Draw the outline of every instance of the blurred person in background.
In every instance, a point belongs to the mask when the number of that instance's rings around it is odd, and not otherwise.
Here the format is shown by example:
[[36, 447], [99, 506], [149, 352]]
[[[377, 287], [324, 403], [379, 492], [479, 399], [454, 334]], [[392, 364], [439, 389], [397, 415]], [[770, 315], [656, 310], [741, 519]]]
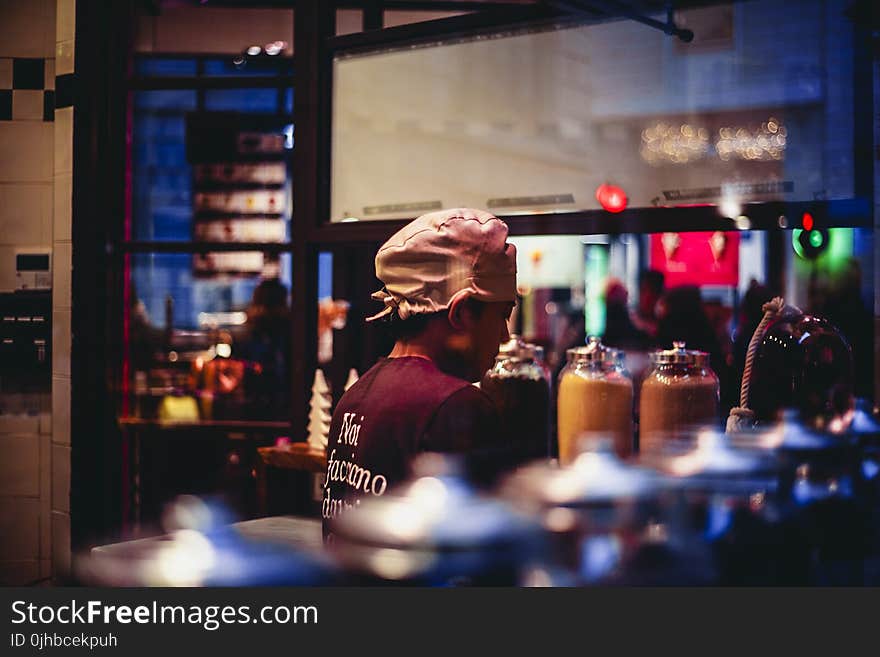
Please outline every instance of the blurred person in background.
[[707, 352], [710, 357], [710, 366], [718, 376], [721, 390], [721, 417], [725, 417], [736, 398], [733, 392], [733, 376], [726, 356], [731, 349], [722, 344], [722, 337], [718, 336], [704, 308], [700, 290], [695, 286], [680, 286], [667, 291], [658, 304], [659, 317], [657, 339], [661, 349], [671, 349], [673, 341], [685, 341], [687, 349]]
[[640, 330], [633, 321], [628, 306], [628, 291], [622, 282], [616, 278], [610, 278], [606, 284], [605, 297], [606, 325], [602, 341], [609, 346], [625, 349], [642, 349], [651, 343], [651, 337], [646, 333]]
[[288, 303], [288, 291], [278, 278], [265, 279], [255, 288], [247, 313], [244, 337], [234, 350], [236, 358], [247, 362], [245, 389], [249, 414], [256, 419], [285, 419], [288, 414], [291, 353], [291, 321]]
[[830, 284], [823, 308], [816, 310], [817, 314], [823, 315], [842, 332], [853, 352], [856, 397], [871, 397], [873, 392], [873, 354], [872, 349], [873, 313], [865, 304], [861, 294], [862, 284], [862, 271], [859, 261], [855, 258], [849, 258], [841, 274]]
[[507, 242], [508, 226], [501, 220], [482, 210], [454, 209], [424, 214], [400, 230], [380, 248], [375, 258], [376, 276], [384, 286], [372, 296], [385, 307], [367, 321], [384, 321], [396, 339], [391, 353], [367, 371], [342, 396], [333, 413], [329, 434], [328, 461], [322, 506], [325, 539], [332, 542], [332, 520], [367, 497], [379, 496], [407, 477], [410, 460], [419, 452], [432, 451], [466, 455], [472, 473], [488, 484], [502, 468], [509, 442], [501, 431], [501, 417], [489, 396], [473, 384], [491, 367], [501, 343], [510, 339], [507, 324], [517, 298], [515, 246]]
[[643, 333], [653, 340], [656, 338], [658, 321], [657, 305], [663, 294], [665, 287], [665, 278], [662, 272], [652, 269], [641, 270], [639, 277], [639, 287], [638, 306], [633, 318], [634, 325]]

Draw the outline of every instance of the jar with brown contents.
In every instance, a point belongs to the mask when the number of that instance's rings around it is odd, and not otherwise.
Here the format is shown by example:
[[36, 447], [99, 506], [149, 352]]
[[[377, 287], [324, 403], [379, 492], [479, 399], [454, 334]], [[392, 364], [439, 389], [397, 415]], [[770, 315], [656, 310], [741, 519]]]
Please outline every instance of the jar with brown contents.
[[632, 413], [633, 409], [633, 389], [632, 382], [623, 366], [623, 352], [605, 347], [598, 338], [592, 337], [587, 346], [567, 350], [568, 363], [560, 374], [557, 413], [559, 460], [562, 465], [571, 463], [577, 455], [579, 437], [586, 433], [604, 433], [612, 439], [615, 453], [620, 457], [627, 457], [632, 453], [633, 441]]
[[481, 380], [480, 387], [495, 403], [501, 419], [501, 429], [506, 437], [510, 450], [510, 466], [536, 459], [548, 458], [551, 450], [549, 439], [550, 387], [548, 374], [543, 362], [543, 349], [536, 345], [525, 343], [517, 336], [513, 336], [509, 342], [502, 345], [493, 368], [488, 371]]
[[704, 352], [685, 349], [685, 342], [673, 342], [673, 349], [656, 351], [651, 354], [653, 369], [643, 382], [640, 393], [640, 451], [649, 451], [659, 449], [664, 441], [676, 439], [699, 425], [712, 424], [718, 422], [719, 394], [719, 380], [709, 365], [709, 355]]

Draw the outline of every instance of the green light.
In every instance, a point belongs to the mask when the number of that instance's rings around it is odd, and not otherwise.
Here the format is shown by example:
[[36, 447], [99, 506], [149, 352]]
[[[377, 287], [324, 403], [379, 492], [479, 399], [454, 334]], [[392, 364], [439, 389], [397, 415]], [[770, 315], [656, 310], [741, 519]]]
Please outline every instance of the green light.
[[812, 230], [814, 231], [810, 231], [808, 239], [810, 243], [814, 248], [818, 248], [822, 246], [824, 240], [823, 239], [822, 234], [818, 231]]
[[586, 287], [585, 314], [585, 327], [588, 335], [600, 335], [604, 334], [606, 319], [605, 314], [604, 287], [608, 274], [608, 263], [609, 255], [607, 247], [600, 245], [587, 245], [585, 259], [585, 283]]
[[803, 231], [800, 229], [794, 229], [792, 232], [792, 244], [793, 248], [797, 255], [801, 258], [806, 258], [799, 240], [800, 235]]

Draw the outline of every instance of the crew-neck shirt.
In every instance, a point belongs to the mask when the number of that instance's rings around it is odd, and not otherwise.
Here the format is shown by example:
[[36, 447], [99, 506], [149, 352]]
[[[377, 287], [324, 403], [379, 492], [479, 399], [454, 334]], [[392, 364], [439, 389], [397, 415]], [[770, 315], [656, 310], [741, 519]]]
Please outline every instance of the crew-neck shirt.
[[[327, 451], [328, 464], [322, 502], [322, 512], [326, 536], [328, 520], [357, 505], [365, 498], [384, 495], [386, 491], [407, 478], [411, 459], [420, 452], [466, 453], [472, 460], [483, 458], [483, 467], [502, 441], [498, 412], [489, 397], [481, 390], [467, 381], [442, 372], [433, 361], [422, 357], [383, 358], [362, 376], [343, 394], [333, 414], [329, 431]], [[487, 470], [478, 466], [476, 473]]]

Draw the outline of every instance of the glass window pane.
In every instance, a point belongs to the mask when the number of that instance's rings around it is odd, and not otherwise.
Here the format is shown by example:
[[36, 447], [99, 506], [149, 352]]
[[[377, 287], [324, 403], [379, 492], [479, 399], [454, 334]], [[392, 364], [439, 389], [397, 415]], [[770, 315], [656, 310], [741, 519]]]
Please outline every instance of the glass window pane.
[[[205, 91], [205, 108], [210, 111], [233, 111], [249, 113], [281, 113], [283, 105], [283, 91], [271, 88], [261, 88], [257, 89], [231, 89], [209, 90]], [[278, 98], [281, 92], [282, 98]]]
[[[244, 242], [282, 242], [289, 238], [290, 190], [287, 156], [293, 145], [292, 123], [276, 113], [279, 101], [292, 103], [292, 91], [284, 94], [275, 89], [254, 90], [214, 90], [206, 92], [206, 105], [221, 112], [196, 112], [196, 91], [145, 91], [135, 93], [132, 136], [133, 237], [137, 240], [158, 240]], [[269, 106], [269, 112], [257, 113], [257, 108]]]
[[[131, 302], [128, 341], [137, 413], [146, 419], [230, 420], [235, 419], [271, 420], [288, 418], [290, 368], [290, 258], [258, 252], [240, 252], [197, 254], [133, 254], [130, 258]], [[185, 399], [170, 404], [170, 397]], [[183, 413], [186, 417], [173, 417], [174, 413]]]
[[197, 63], [195, 58], [140, 57], [136, 55], [135, 62], [135, 70], [137, 74], [144, 76], [160, 77], [171, 76], [195, 76], [197, 73]]
[[278, 55], [270, 56], [263, 54], [256, 57], [251, 57], [245, 54], [219, 58], [206, 59], [203, 63], [203, 75], [210, 77], [229, 77], [288, 75], [292, 72], [292, 59]]
[[623, 190], [631, 207], [727, 202], [725, 212], [745, 201], [836, 199], [853, 196], [852, 24], [843, 1], [807, 0], [793, 13], [789, 2], [773, 0], [732, 3], [682, 15], [702, 37], [687, 45], [639, 23], [625, 20], [336, 58], [334, 66], [331, 220], [405, 218], [435, 207], [481, 207], [503, 214], [546, 211], [559, 212], [601, 208], [596, 191], [607, 182]]

